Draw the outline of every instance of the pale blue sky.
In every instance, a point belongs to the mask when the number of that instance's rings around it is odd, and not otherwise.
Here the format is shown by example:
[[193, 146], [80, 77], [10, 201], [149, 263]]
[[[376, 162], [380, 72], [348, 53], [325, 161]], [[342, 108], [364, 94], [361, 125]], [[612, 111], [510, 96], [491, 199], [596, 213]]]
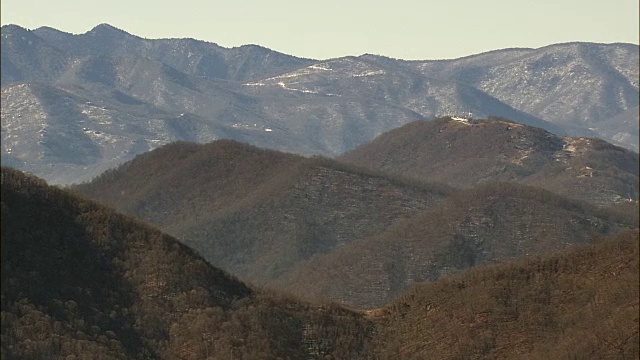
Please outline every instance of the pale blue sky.
[[17, 24], [31, 29], [46, 25], [71, 33], [83, 33], [100, 23], [108, 23], [136, 35], [148, 38], [188, 37], [214, 42], [226, 47], [252, 43], [297, 56], [320, 59], [370, 53], [405, 59], [433, 59], [454, 58], [491, 50], [512, 47], [540, 47], [554, 43], [575, 41], [639, 43], [639, 0], [444, 0], [440, 1], [418, 0], [371, 1], [359, 0], [223, 0], [215, 1], [185, 0], [164, 2], [156, 0], [70, 0], [52, 1], [30, 0], [1, 0], [1, 24]]

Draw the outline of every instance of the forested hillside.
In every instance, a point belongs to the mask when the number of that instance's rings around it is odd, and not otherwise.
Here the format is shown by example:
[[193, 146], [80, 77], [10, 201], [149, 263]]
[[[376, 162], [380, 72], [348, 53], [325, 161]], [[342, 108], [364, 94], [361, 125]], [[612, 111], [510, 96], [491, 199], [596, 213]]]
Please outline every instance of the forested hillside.
[[378, 326], [374, 346], [378, 359], [600, 359], [635, 359], [640, 356], [639, 317], [639, 269], [638, 232], [634, 231], [603, 239], [592, 245], [577, 247], [552, 256], [523, 260], [499, 266], [482, 267], [435, 283], [427, 283], [416, 287], [387, 306], [371, 313]]
[[638, 199], [638, 154], [595, 138], [557, 136], [539, 128], [518, 124], [509, 120], [495, 117], [487, 120], [446, 117], [429, 122], [421, 121], [411, 123], [383, 134], [370, 143], [365, 144], [337, 158], [342, 161], [416, 179], [441, 182], [458, 187], [468, 187], [487, 182], [498, 181], [511, 181], [537, 186], [563, 195], [601, 205], [605, 205]]
[[[210, 265], [189, 248], [149, 226], [15, 170], [3, 167], [0, 174], [2, 222], [1, 358], [6, 359], [81, 358], [123, 359], [334, 359], [588, 358], [617, 359], [639, 357], [638, 321], [639, 246], [637, 229], [608, 237], [597, 237], [592, 245], [580, 245], [555, 254], [498, 265], [484, 266], [416, 286], [384, 307], [357, 312], [334, 305], [313, 304], [246, 285]], [[580, 208], [564, 204], [580, 214]]]
[[[637, 227], [637, 205], [624, 202], [611, 209], [603, 209], [535, 187], [490, 181], [462, 191], [441, 184], [406, 178], [321, 158], [306, 158], [228, 141], [218, 141], [205, 145], [178, 143], [154, 150], [88, 183], [73, 189], [117, 209], [150, 222], [197, 250], [211, 263], [249, 282], [288, 291], [308, 299], [324, 299], [359, 308], [381, 306], [417, 282], [436, 279], [443, 275], [477, 265], [558, 251], [568, 246], [589, 242], [593, 235], [609, 235], [621, 229]], [[548, 163], [536, 164], [535, 158], [545, 158], [531, 151], [532, 169], [544, 168]], [[590, 196], [576, 185], [571, 195], [578, 198]], [[519, 125], [495, 121], [486, 123], [487, 127]], [[402, 144], [409, 144], [430, 143], [426, 138], [415, 142], [403, 140]], [[428, 126], [449, 125], [446, 119]], [[550, 135], [539, 129], [530, 129], [541, 136]], [[615, 166], [613, 159], [606, 166]]]
[[343, 245], [376, 233], [427, 208], [449, 194], [451, 190], [448, 186], [406, 180], [321, 158], [306, 158], [259, 148], [231, 141], [217, 141], [206, 145], [174, 144], [155, 150], [117, 169], [74, 189], [115, 208], [151, 222], [200, 252], [208, 261], [250, 282], [264, 284], [284, 274], [299, 262], [317, 254], [328, 253]]
[[116, 359], [266, 359], [285, 358], [290, 359], [331, 357], [336, 359], [353, 358], [360, 353], [371, 326], [361, 315], [335, 307], [312, 306], [289, 298], [248, 287], [225, 272], [211, 266], [193, 251], [174, 239], [146, 225], [63, 190], [48, 186], [43, 181], [11, 169], [2, 168], [2, 359], [37, 359], [62, 357]]
[[278, 287], [308, 299], [330, 299], [349, 306], [366, 309], [383, 305], [406, 291], [417, 282], [434, 280], [475, 267], [558, 252], [576, 245], [591, 242], [593, 237], [614, 234], [623, 229], [636, 229], [638, 224], [638, 207], [610, 209], [599, 209], [586, 203], [568, 199], [538, 188], [506, 183], [482, 185], [453, 195], [412, 217], [359, 241], [350, 243], [327, 254], [321, 254], [299, 264], [285, 276], [276, 281]]

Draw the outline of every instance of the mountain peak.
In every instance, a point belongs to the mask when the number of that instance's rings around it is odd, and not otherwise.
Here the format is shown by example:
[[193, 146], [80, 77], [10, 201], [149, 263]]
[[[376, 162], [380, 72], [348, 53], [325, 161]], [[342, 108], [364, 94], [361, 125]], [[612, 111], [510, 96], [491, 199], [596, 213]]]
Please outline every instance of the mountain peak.
[[49, 26], [41, 26], [37, 28], [33, 31], [45, 31], [58, 32], [62, 32], [62, 31]]
[[2, 30], [6, 30], [21, 29], [24, 31], [26, 31], [28, 30], [18, 25], [14, 24], [6, 24], [1, 26]]
[[[536, 185], [566, 196], [600, 205], [613, 204], [638, 198], [637, 187], [637, 154], [595, 138], [558, 136], [539, 128], [496, 117], [484, 120], [461, 116], [450, 116], [427, 122], [421, 121], [410, 123], [383, 134], [370, 143], [361, 146], [341, 156], [340, 160], [360, 166], [367, 167], [427, 181], [437, 181], [460, 187], [474, 186], [486, 180], [516, 182]], [[622, 185], [616, 178], [625, 178], [626, 184]]]
[[89, 35], [100, 36], [117, 36], [121, 37], [128, 36], [134, 36], [124, 31], [106, 23], [101, 23], [93, 28], [89, 32], [85, 33]]
[[18, 25], [12, 24], [8, 24], [6, 25], [2, 25], [1, 30], [2, 34], [22, 34], [29, 33], [29, 30]]

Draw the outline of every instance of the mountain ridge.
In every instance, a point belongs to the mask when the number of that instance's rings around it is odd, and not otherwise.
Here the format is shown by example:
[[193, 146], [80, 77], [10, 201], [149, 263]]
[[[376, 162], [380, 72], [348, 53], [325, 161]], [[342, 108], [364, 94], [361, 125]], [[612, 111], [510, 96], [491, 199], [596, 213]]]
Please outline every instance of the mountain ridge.
[[[374, 171], [341, 164], [331, 159], [309, 158], [267, 150], [227, 140], [220, 140], [207, 145], [183, 144], [169, 145], [150, 152], [84, 185], [75, 186], [74, 190], [128, 213], [164, 226], [165, 231], [178, 235], [183, 241], [207, 256], [211, 262], [244, 277], [248, 281], [259, 284], [278, 276], [299, 261], [319, 252], [325, 252], [379, 230], [436, 202], [449, 194], [450, 188], [444, 185], [413, 182]], [[154, 180], [140, 182], [141, 177]]]
[[339, 358], [351, 357], [360, 353], [372, 325], [359, 314], [333, 306], [315, 305], [247, 286], [227, 273], [211, 266], [192, 250], [175, 239], [147, 225], [64, 190], [47, 185], [43, 180], [2, 167], [2, 340], [2, 358], [85, 357], [120, 359], [181, 358], [192, 359], [229, 356], [246, 359], [300, 358], [332, 356]]
[[[127, 213], [153, 223], [203, 254], [211, 263], [255, 284], [273, 287], [310, 299], [323, 298], [357, 308], [379, 306], [417, 281], [433, 280], [448, 273], [484, 262], [505, 261], [520, 256], [561, 250], [568, 245], [587, 242], [592, 234], [606, 235], [637, 224], [637, 205], [625, 202], [599, 207], [523, 184], [477, 184], [463, 191], [445, 185], [342, 163], [330, 159], [301, 157], [224, 140], [205, 145], [184, 143], [165, 146], [150, 152], [73, 190]], [[572, 185], [573, 196], [580, 198], [581, 187]], [[429, 125], [448, 124], [445, 119], [425, 123]], [[525, 125], [503, 122], [514, 127]]]
[[[593, 236], [605, 236], [636, 227], [638, 222], [633, 209], [618, 211], [599, 209], [584, 203], [563, 198], [543, 190], [521, 185], [503, 183], [481, 185], [453, 195], [410, 217], [393, 224], [383, 231], [348, 244], [329, 253], [320, 254], [301, 262], [282, 278], [275, 280], [276, 288], [291, 292], [301, 298], [330, 300], [359, 309], [368, 309], [381, 306], [407, 291], [416, 283], [434, 281], [483, 265], [501, 263], [558, 252], [577, 245], [590, 242]], [[311, 283], [305, 279], [315, 279]]]
[[485, 120], [456, 117], [445, 117], [429, 122], [414, 122], [393, 130], [341, 156], [339, 160], [404, 176], [437, 181], [460, 187], [468, 187], [486, 181], [514, 181], [539, 186], [565, 195], [603, 205], [627, 200], [638, 201], [638, 159], [636, 153], [607, 143], [602, 140], [589, 138], [558, 136], [541, 129], [515, 123], [506, 119], [496, 118]]
[[115, 359], [177, 358], [188, 359], [272, 359], [276, 358], [317, 359], [457, 359], [470, 357], [512, 358], [569, 357], [630, 358], [638, 357], [638, 287], [628, 285], [638, 283], [638, 231], [630, 231], [557, 253], [500, 265], [485, 266], [433, 282], [420, 284], [381, 308], [357, 312], [332, 304], [309, 304], [281, 294], [245, 286], [237, 280], [206, 263], [197, 253], [157, 230], [62, 189], [47, 185], [43, 180], [3, 167], [0, 174], [2, 222], [2, 340], [0, 349], [3, 358], [92, 357]]
[[[363, 55], [324, 60], [304, 59], [252, 45], [228, 48], [195, 39], [145, 39], [105, 25], [82, 34], [75, 35], [44, 27], [32, 31], [13, 26], [2, 27], [2, 68], [3, 102], [12, 105], [2, 112], [3, 134], [3, 157], [27, 170], [59, 183], [83, 182], [108, 168], [130, 159], [136, 154], [176, 140], [196, 140], [202, 142], [227, 138], [305, 155], [337, 156], [391, 129], [415, 120], [424, 120], [443, 115], [501, 116], [516, 121], [543, 127], [552, 132], [577, 136], [598, 136], [637, 150], [637, 112], [638, 98], [636, 52], [631, 51], [635, 45], [561, 44], [530, 50], [504, 50], [462, 59], [409, 62]], [[30, 86], [40, 82], [79, 97], [78, 107], [107, 100], [110, 104], [110, 112], [87, 111], [85, 119], [105, 137], [121, 139], [112, 146], [96, 140], [93, 145], [104, 153], [91, 164], [79, 166], [62, 158], [42, 157], [48, 151], [46, 143], [27, 147], [21, 144], [22, 134], [14, 129], [30, 119], [42, 118], [45, 128], [49, 122], [55, 125], [61, 115], [75, 115], [50, 113], [30, 104], [45, 101], [19, 90], [20, 85]], [[51, 133], [57, 143], [83, 142], [83, 136], [63, 136]], [[171, 131], [182, 115], [190, 119], [185, 126], [198, 131]], [[119, 128], [138, 127], [132, 135], [123, 135]], [[135, 114], [131, 114], [131, 102], [140, 102]], [[90, 34], [97, 34], [105, 38], [98, 41]], [[31, 44], [20, 37], [30, 38]]]
[[[377, 356], [383, 359], [422, 359], [434, 356], [440, 359], [479, 358], [510, 358], [514, 359], [590, 357], [607, 358], [638, 357], [638, 286], [627, 286], [638, 282], [638, 231], [631, 231], [585, 246], [578, 246], [558, 254], [530, 259], [525, 259], [509, 264], [483, 267], [436, 282], [419, 285], [383, 308], [370, 312], [370, 316], [385, 324], [372, 342]], [[583, 291], [591, 292], [588, 297], [580, 297]], [[537, 334], [535, 329], [546, 329]]]

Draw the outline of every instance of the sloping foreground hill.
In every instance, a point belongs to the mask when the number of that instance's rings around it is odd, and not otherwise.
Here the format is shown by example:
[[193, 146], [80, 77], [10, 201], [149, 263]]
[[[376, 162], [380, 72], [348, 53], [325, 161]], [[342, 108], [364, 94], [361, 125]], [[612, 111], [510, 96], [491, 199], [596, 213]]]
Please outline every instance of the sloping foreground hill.
[[0, 176], [2, 187], [2, 332], [1, 355], [3, 359], [80, 358], [125, 359], [441, 359], [496, 358], [638, 358], [638, 232], [633, 232], [549, 257], [484, 268], [417, 287], [386, 307], [359, 315], [335, 306], [317, 307], [251, 289], [214, 268], [173, 239], [142, 224], [5, 167]]
[[313, 298], [327, 298], [352, 307], [367, 308], [381, 306], [406, 291], [417, 282], [437, 279], [448, 274], [483, 264], [502, 262], [559, 251], [577, 244], [590, 242], [594, 235], [601, 236], [614, 233], [623, 228], [637, 228], [637, 208], [600, 209], [583, 202], [568, 199], [544, 190], [518, 184], [500, 183], [478, 186], [449, 197], [409, 219], [404, 220], [379, 233], [341, 247], [330, 253], [316, 256], [299, 264], [285, 276], [277, 280], [277, 287], [302, 297]]
[[431, 122], [417, 121], [388, 132], [340, 157], [341, 161], [414, 178], [447, 183], [454, 186], [467, 187], [490, 181], [515, 181], [542, 187], [560, 194], [602, 205], [628, 200], [638, 200], [638, 154], [594, 138], [577, 138], [556, 136], [539, 128], [514, 123], [505, 119], [475, 120], [446, 117]]
[[389, 305], [371, 313], [378, 325], [374, 346], [376, 359], [636, 359], [640, 356], [639, 319], [639, 260], [638, 231], [622, 234], [588, 246], [580, 246], [555, 255], [508, 264], [481, 268], [433, 283], [427, 283], [416, 287]]
[[335, 307], [315, 307], [252, 289], [208, 264], [194, 252], [174, 239], [145, 225], [60, 189], [48, 186], [43, 181], [8, 168], [1, 168], [2, 199], [2, 334], [1, 355], [3, 359], [88, 358], [115, 359], [264, 359], [353, 358], [361, 351], [370, 326], [360, 315]]
[[231, 141], [217, 141], [206, 145], [180, 143], [167, 146], [143, 155], [117, 169], [74, 189], [124, 212], [148, 220], [198, 251], [210, 262], [250, 282], [264, 284], [286, 273], [299, 262], [318, 254], [328, 253], [346, 244], [382, 231], [404, 218], [408, 218], [429, 207], [449, 194], [450, 187], [412, 182], [320, 158], [307, 158], [259, 148]]

